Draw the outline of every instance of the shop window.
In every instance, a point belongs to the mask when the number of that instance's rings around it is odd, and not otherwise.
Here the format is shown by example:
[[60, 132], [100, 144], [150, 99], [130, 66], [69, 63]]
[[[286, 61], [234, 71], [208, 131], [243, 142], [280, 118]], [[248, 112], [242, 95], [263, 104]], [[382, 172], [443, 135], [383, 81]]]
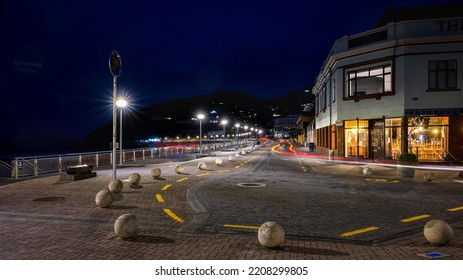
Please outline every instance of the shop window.
[[410, 152], [417, 154], [420, 161], [441, 161], [447, 156], [448, 150], [448, 141], [449, 121], [449, 117], [429, 117], [429, 127], [417, 126], [408, 126], [408, 148]]
[[457, 89], [457, 64], [456, 60], [445, 60], [443, 61], [428, 61], [428, 88], [430, 91], [449, 90], [453, 90]]
[[352, 120], [350, 121], [345, 121], [345, 153], [347, 157], [369, 158], [369, 139], [368, 120]]

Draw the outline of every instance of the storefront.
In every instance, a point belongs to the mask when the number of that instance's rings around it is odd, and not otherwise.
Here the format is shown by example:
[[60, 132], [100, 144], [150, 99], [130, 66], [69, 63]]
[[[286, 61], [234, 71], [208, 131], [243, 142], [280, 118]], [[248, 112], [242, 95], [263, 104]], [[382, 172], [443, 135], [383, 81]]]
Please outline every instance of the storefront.
[[[437, 116], [435, 117], [422, 117], [418, 123], [415, 118], [408, 118], [408, 126], [406, 130], [401, 129], [402, 118], [389, 118], [370, 120], [348, 120], [344, 121], [344, 143], [338, 147], [344, 147], [344, 153], [345, 157], [358, 158], [383, 159], [397, 159], [401, 151], [401, 143], [402, 139], [407, 139], [408, 147], [408, 151], [417, 154], [420, 161], [441, 161], [448, 155], [449, 147], [449, 116]], [[407, 131], [407, 135], [402, 135], [403, 131]]]

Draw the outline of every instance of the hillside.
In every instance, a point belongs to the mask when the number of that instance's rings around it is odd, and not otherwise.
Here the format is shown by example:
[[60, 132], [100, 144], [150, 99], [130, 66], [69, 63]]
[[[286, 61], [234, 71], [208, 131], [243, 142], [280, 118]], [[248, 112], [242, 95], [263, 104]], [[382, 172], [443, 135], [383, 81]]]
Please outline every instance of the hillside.
[[[291, 114], [300, 114], [302, 110], [302, 104], [308, 102], [308, 96], [302, 92], [292, 91], [288, 95], [271, 99], [257, 98], [245, 93], [235, 92], [221, 92], [208, 95], [169, 100], [161, 103], [151, 105], [138, 111], [132, 111], [124, 114], [123, 123], [123, 132], [124, 142], [133, 142], [139, 139], [144, 139], [152, 137], [195, 137], [199, 130], [198, 121], [194, 119], [199, 112], [203, 112], [207, 118], [203, 123], [203, 132], [222, 130], [220, 123], [221, 118], [226, 118], [231, 125], [227, 126], [227, 133], [234, 134], [233, 125], [237, 122], [263, 129], [270, 129], [273, 125], [274, 115], [285, 116]], [[85, 145], [102, 145], [107, 146], [112, 140], [112, 122], [109, 122], [85, 136], [84, 141]]]

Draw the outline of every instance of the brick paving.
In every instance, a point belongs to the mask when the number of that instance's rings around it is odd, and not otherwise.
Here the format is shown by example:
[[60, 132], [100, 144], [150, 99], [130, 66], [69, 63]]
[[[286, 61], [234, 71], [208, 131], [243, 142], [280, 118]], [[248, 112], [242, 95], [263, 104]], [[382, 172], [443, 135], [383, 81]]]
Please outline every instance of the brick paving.
[[[65, 259], [95, 259], [137, 259], [215, 260], [258, 259], [272, 260], [281, 259], [311, 259], [315, 260], [336, 259], [345, 260], [382, 259], [425, 259], [418, 255], [437, 251], [449, 256], [444, 259], [463, 259], [463, 221], [459, 216], [450, 220], [455, 236], [449, 245], [438, 247], [428, 244], [420, 231], [415, 230], [380, 243], [335, 240], [313, 236], [288, 235], [282, 247], [277, 249], [268, 249], [259, 245], [256, 230], [204, 230], [204, 221], [219, 220], [220, 214], [208, 215], [208, 201], [193, 197], [205, 189], [200, 185], [219, 180], [222, 175], [237, 176], [263, 168], [265, 163], [257, 161], [256, 153], [235, 157], [233, 161], [224, 160], [221, 167], [214, 165], [214, 157], [201, 159], [207, 163], [206, 170], [197, 170], [198, 160], [184, 162], [185, 174], [175, 174], [174, 169], [176, 162], [146, 163], [118, 169], [118, 178], [127, 178], [134, 171], [142, 175], [141, 187], [132, 188], [125, 179], [122, 199], [113, 203], [109, 208], [98, 208], [95, 203], [95, 196], [98, 191], [107, 187], [111, 177], [111, 170], [97, 170], [98, 177], [72, 182], [59, 182], [59, 176], [38, 177], [0, 186], [0, 259], [6, 260], [13, 259], [29, 260], [34, 259], [56, 260]], [[140, 221], [140, 231], [136, 237], [125, 240], [116, 237], [113, 229], [114, 221], [125, 212], [135, 214]], [[353, 176], [352, 166], [313, 165], [312, 168], [321, 173], [328, 168], [337, 176]], [[155, 167], [162, 169], [161, 179], [150, 178], [150, 170]], [[177, 221], [165, 213], [166, 208], [183, 221]], [[36, 201], [36, 199], [54, 197], [57, 201]], [[204, 198], [211, 198], [205, 193]]]

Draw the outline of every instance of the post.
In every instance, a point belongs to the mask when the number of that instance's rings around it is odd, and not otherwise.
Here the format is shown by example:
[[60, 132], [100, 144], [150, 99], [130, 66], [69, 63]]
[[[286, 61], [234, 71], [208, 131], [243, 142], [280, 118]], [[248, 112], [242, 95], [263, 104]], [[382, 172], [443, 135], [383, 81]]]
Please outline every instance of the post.
[[116, 104], [117, 84], [117, 77], [113, 76], [113, 98], [112, 102], [113, 106], [113, 122], [112, 143], [113, 153], [112, 158], [113, 156], [112, 164], [113, 162], [112, 171], [112, 179], [114, 180], [118, 179], [116, 177], [116, 160], [117, 162], [116, 155], [116, 143], [117, 125], [117, 121], [116, 112], [117, 108]]
[[120, 109], [120, 132], [119, 130], [120, 134], [119, 146], [120, 156], [120, 163], [122, 166], [123, 162], [123, 158], [122, 141], [122, 111], [123, 111], [121, 107]]

